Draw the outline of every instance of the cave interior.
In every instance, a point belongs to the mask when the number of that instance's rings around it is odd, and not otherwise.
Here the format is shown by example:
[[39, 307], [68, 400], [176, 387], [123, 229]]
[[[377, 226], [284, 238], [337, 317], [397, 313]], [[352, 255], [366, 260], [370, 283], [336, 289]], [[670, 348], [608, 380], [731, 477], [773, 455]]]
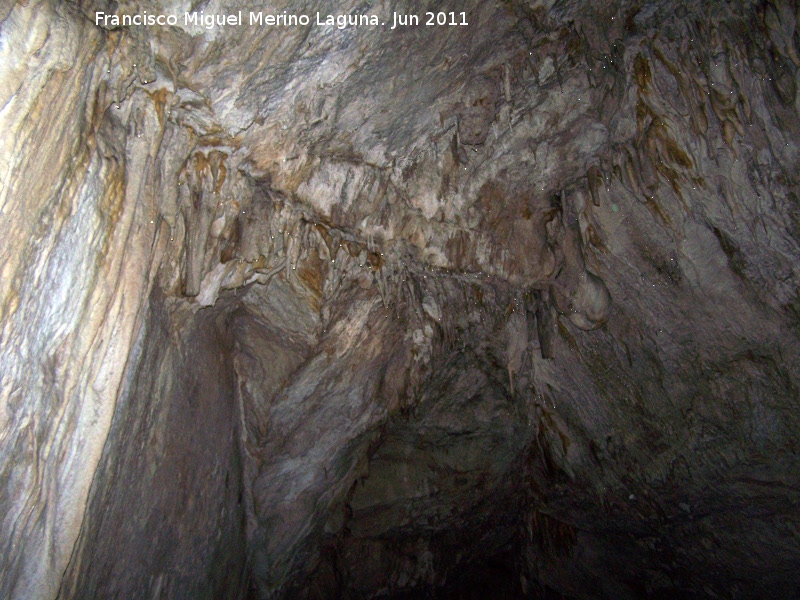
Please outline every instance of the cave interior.
[[[97, 599], [548, 599], [799, 598], [800, 580], [800, 4], [795, 0], [341, 0], [170, 0], [30, 0], [0, 4], [0, 553], [0, 597], [16, 600]], [[108, 15], [175, 16], [175, 24], [116, 24]], [[274, 25], [249, 22], [253, 13], [309, 21]], [[416, 14], [420, 24], [391, 25]]]

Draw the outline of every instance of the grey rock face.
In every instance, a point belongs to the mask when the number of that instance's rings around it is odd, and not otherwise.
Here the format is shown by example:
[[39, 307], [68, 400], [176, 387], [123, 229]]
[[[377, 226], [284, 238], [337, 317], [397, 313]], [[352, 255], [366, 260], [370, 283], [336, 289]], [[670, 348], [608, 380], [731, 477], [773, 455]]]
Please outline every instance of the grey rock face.
[[[788, 0], [741, 2], [471, 2], [456, 25], [425, 25], [425, 11], [451, 7], [383, 2], [126, 2], [32, 0], [0, 8], [0, 378], [0, 598], [375, 598], [379, 597], [796, 598], [800, 546], [798, 433], [800, 368], [799, 6]], [[177, 14], [176, 25], [119, 25], [96, 14], [140, 15]], [[250, 25], [249, 12], [309, 16], [309, 24]], [[186, 22], [183, 13], [202, 10], [205, 16], [243, 14], [242, 26]], [[379, 25], [317, 25], [319, 15], [374, 15]], [[420, 25], [391, 28], [394, 12], [420, 15]]]

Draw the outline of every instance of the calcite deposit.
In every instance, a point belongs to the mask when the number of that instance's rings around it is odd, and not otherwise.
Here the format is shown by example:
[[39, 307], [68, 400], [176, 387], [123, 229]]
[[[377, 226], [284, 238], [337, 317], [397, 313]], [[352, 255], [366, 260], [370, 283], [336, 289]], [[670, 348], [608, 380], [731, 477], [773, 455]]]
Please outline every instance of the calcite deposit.
[[100, 599], [638, 598], [797, 598], [800, 547], [800, 6], [796, 0], [473, 0], [462, 2], [247, 0], [21, 0], [0, 5], [0, 598], [12, 600]]

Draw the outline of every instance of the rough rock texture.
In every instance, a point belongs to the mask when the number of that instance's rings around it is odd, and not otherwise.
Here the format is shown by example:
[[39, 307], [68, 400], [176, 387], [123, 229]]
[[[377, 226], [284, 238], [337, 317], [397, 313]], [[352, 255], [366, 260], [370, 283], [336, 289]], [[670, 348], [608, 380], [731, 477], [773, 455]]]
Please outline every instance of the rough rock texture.
[[[117, 411], [95, 479], [96, 491], [86, 511], [98, 517], [93, 527], [83, 529], [61, 588], [62, 597], [140, 597], [235, 598], [246, 582], [245, 519], [237, 405], [234, 398], [234, 376], [230, 357], [232, 341], [208, 310], [189, 320], [179, 310], [170, 316], [161, 296], [150, 301], [150, 310], [139, 343], [143, 346], [132, 388]], [[131, 560], [121, 560], [114, 548], [122, 539]]]
[[[453, 7], [433, 2], [322, 2], [29, 0], [0, 6], [0, 378], [0, 598], [125, 598], [794, 598], [800, 594], [800, 441], [800, 95], [800, 9], [796, 1], [476, 1]], [[95, 13], [178, 15], [178, 26], [119, 26], [95, 20]], [[250, 11], [311, 15], [311, 25], [265, 27], [246, 23]], [[317, 13], [376, 15], [384, 26], [317, 26]], [[184, 24], [185, 11], [244, 15], [241, 27]], [[469, 25], [425, 26], [425, 12], [463, 9]], [[391, 29], [392, 12], [420, 14], [420, 25]]]

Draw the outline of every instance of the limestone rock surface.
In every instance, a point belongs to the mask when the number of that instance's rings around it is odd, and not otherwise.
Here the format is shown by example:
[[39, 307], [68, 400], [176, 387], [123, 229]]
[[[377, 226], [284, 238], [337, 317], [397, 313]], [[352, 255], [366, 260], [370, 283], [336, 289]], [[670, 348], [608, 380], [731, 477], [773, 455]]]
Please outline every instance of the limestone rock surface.
[[[0, 597], [14, 600], [85, 598], [796, 598], [800, 546], [800, 6], [796, 0], [530, 0], [443, 2], [252, 0], [29, 0], [0, 4]], [[176, 15], [176, 25], [124, 25], [97, 15]], [[309, 24], [251, 25], [249, 13], [309, 16]], [[327, 16], [366, 16], [362, 25], [324, 24]], [[215, 25], [203, 18], [239, 13], [243, 24]], [[395, 14], [420, 16], [419, 24], [392, 28]]]

